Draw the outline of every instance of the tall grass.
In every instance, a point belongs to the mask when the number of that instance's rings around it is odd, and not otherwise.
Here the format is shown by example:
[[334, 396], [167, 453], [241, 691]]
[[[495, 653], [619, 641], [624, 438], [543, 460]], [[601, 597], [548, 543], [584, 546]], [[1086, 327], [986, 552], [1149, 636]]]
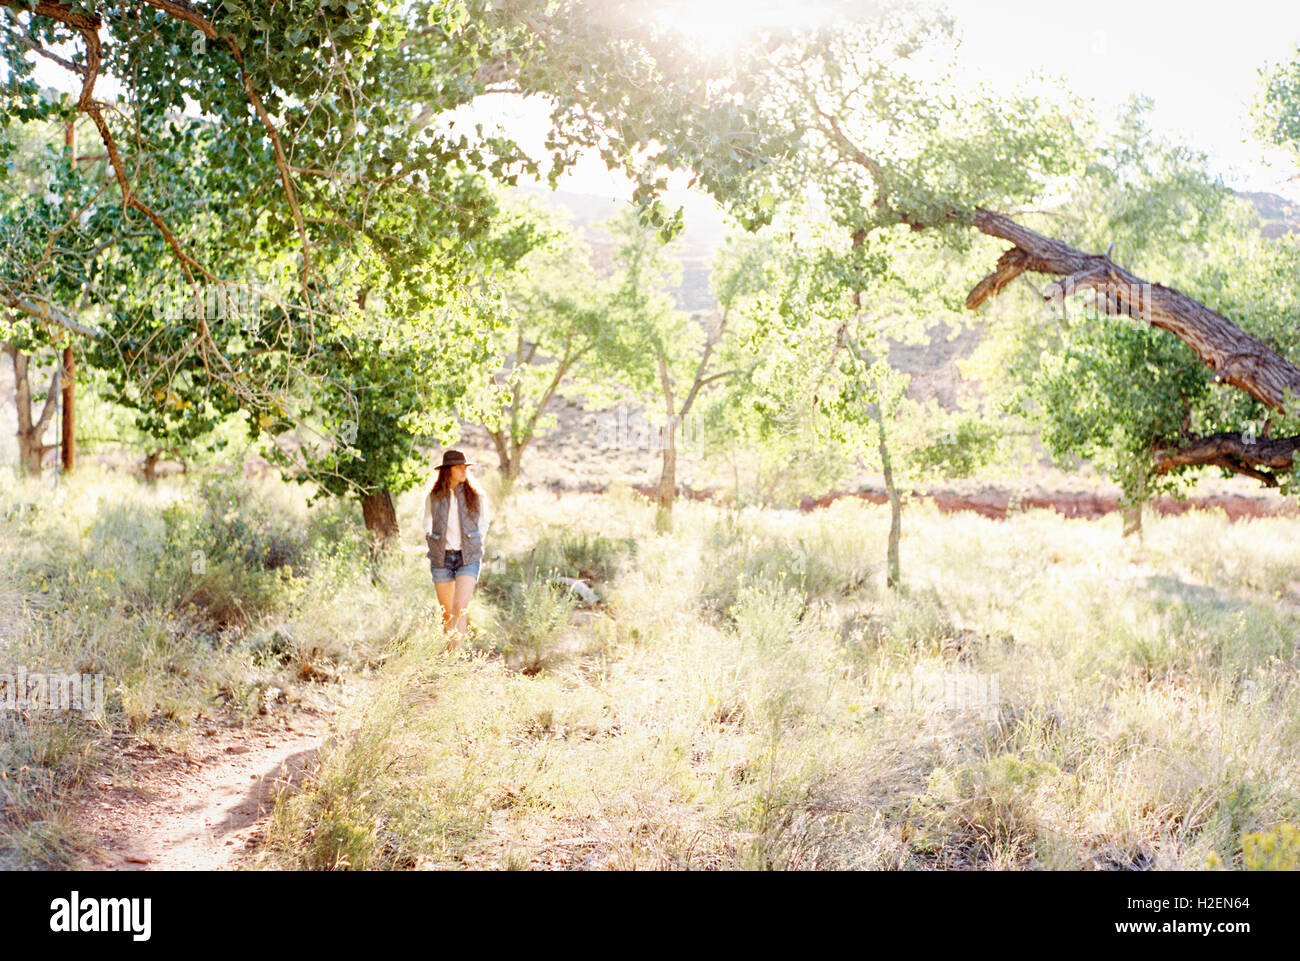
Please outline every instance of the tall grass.
[[[1030, 513], [1003, 522], [915, 509], [903, 545], [905, 591], [885, 592], [879, 566], [889, 518], [883, 508], [844, 502], [810, 515], [680, 504], [674, 534], [655, 532], [652, 512], [629, 500], [519, 493], [503, 512], [503, 541], [486, 567], [478, 617], [490, 641], [454, 658], [414, 648], [357, 710], [354, 730], [329, 748], [321, 779], [277, 814], [276, 864], [307, 867], [980, 868], [1196, 868], [1269, 864], [1255, 836], [1285, 849], [1287, 824], [1300, 820], [1300, 715], [1295, 670], [1300, 621], [1300, 545], [1295, 521], [1272, 519], [1231, 526], [1214, 514], [1153, 519], [1143, 549], [1121, 541], [1118, 525]], [[598, 538], [635, 540], [635, 550], [618, 553], [598, 612], [565, 611], [521, 560]], [[502, 640], [521, 631], [569, 643], [570, 658], [525, 662], [503, 655]]]
[[123, 736], [179, 748], [214, 717], [238, 724], [331, 689], [340, 672], [378, 662], [388, 645], [411, 632], [418, 612], [411, 604], [395, 604], [407, 567], [395, 562], [382, 584], [372, 585], [355, 508], [336, 504], [307, 509], [303, 490], [276, 482], [257, 483], [218, 475], [148, 484], [88, 467], [56, 483], [0, 475], [0, 672], [104, 674], [105, 711], [99, 719], [36, 710], [0, 712], [0, 864], [69, 866], [91, 849], [70, 819], [71, 803], [91, 775], [114, 770]]
[[[0, 717], [0, 862], [11, 865], [73, 865], [89, 848], [69, 821], [69, 798], [113, 761], [113, 744], [126, 735], [178, 745], [211, 716], [248, 721], [277, 707], [269, 691], [288, 691], [291, 702], [355, 691], [311, 778], [274, 813], [266, 865], [334, 869], [444, 867], [689, 868], [1247, 868], [1291, 865], [1300, 807], [1300, 692], [1296, 679], [1300, 600], [1300, 524], [1284, 518], [1229, 524], [1217, 513], [1151, 518], [1141, 546], [1120, 539], [1119, 525], [1028, 512], [1002, 522], [914, 507], [902, 546], [905, 589], [886, 591], [881, 568], [888, 510], [845, 500], [813, 514], [680, 503], [673, 533], [656, 531], [653, 506], [625, 491], [602, 496], [518, 491], [497, 507], [466, 651], [447, 654], [418, 526], [419, 490], [400, 498], [401, 545], [376, 569], [350, 504], [308, 506], [298, 488], [208, 478], [148, 485], [87, 472], [57, 489], [0, 478], [0, 613], [5, 667], [106, 674], [109, 704], [101, 721], [45, 714]], [[559, 578], [577, 578], [596, 590], [596, 604], [580, 603]], [[336, 682], [357, 671], [371, 680], [342, 689]]]

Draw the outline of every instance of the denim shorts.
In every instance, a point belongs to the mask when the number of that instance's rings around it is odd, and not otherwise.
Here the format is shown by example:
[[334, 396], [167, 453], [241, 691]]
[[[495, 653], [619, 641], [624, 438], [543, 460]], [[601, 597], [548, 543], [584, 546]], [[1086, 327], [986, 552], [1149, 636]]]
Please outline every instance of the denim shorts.
[[435, 583], [443, 583], [452, 582], [457, 576], [466, 575], [471, 575], [477, 578], [480, 572], [480, 561], [468, 565], [462, 564], [462, 551], [444, 551], [444, 567], [436, 567], [431, 559], [430, 564], [432, 578]]

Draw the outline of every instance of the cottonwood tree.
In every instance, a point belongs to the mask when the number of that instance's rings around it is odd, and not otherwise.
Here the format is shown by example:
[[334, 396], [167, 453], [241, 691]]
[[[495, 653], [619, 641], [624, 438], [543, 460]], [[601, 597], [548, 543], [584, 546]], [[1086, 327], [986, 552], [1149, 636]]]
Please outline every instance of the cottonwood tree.
[[[474, 248], [493, 212], [489, 184], [525, 174], [557, 177], [588, 147], [634, 176], [638, 200], [664, 230], [674, 223], [655, 203], [661, 165], [712, 155], [708, 183], [721, 190], [756, 152], [761, 132], [733, 101], [713, 98], [709, 76], [638, 3], [321, 0], [311, 4], [12, 0], [0, 8], [0, 57], [4, 64], [5, 126], [78, 115], [93, 124], [102, 161], [100, 180], [83, 177], [75, 196], [47, 223], [24, 222], [25, 242], [0, 256], [0, 302], [42, 323], [104, 340], [102, 361], [127, 369], [140, 396], [196, 389], [221, 410], [233, 403], [259, 428], [287, 426], [302, 396], [348, 397], [354, 375], [371, 375], [389, 348], [382, 332], [359, 333], [352, 306], [383, 303], [370, 322], [411, 333], [412, 341], [469, 345], [446, 353], [448, 363], [473, 362], [482, 315], [458, 305], [472, 299], [481, 259]], [[450, 113], [484, 95], [547, 96], [550, 124], [541, 151], [524, 149], [510, 133], [447, 122]], [[367, 518], [391, 518], [391, 497], [380, 479], [410, 477], [409, 469], [360, 467], [367, 456], [389, 461], [389, 451], [304, 460], [282, 446], [286, 470], [313, 478], [318, 469], [361, 499]], [[30, 269], [57, 237], [57, 261], [108, 315], [98, 330], [88, 330], [53, 272]], [[245, 326], [208, 311], [212, 287], [232, 292], [255, 286], [258, 342], [250, 345]], [[32, 72], [36, 59], [65, 70], [73, 98], [44, 99]], [[184, 293], [158, 316], [148, 306], [160, 264]], [[440, 408], [426, 416], [436, 421], [459, 400], [455, 392], [398, 392], [397, 396]], [[349, 446], [338, 425], [352, 423], [327, 405], [323, 412], [336, 447]], [[373, 407], [354, 397], [333, 406], [369, 414]], [[411, 409], [390, 412], [406, 425], [427, 414]], [[378, 442], [393, 432], [359, 428], [358, 435]]]
[[[845, 475], [848, 463], [841, 452], [825, 444], [800, 416], [806, 412], [805, 394], [790, 353], [793, 344], [807, 339], [807, 325], [785, 331], [778, 339], [765, 323], [775, 292], [784, 290], [789, 281], [792, 247], [787, 238], [773, 227], [753, 233], [737, 229], [730, 229], [711, 262], [710, 289], [733, 333], [718, 355], [721, 368], [738, 371], [702, 399], [696, 432], [702, 456], [730, 468], [733, 478], [733, 501], [738, 504], [748, 499], [763, 505], [795, 503], [811, 489]], [[742, 472], [748, 492], [742, 492]]]
[[610, 292], [595, 271], [590, 246], [555, 213], [516, 199], [512, 209], [519, 222], [511, 225], [517, 257], [502, 274], [500, 300], [506, 315], [505, 325], [494, 332], [494, 348], [504, 361], [497, 377], [504, 403], [491, 410], [483, 425], [496, 450], [501, 473], [507, 484], [513, 484], [521, 472], [523, 454], [534, 440], [555, 424], [550, 405], [602, 343], [609, 330], [605, 314]]
[[[1005, 269], [972, 295], [973, 304], [1020, 266], [1019, 260], [1031, 250], [1052, 254], [1051, 268], [1087, 263], [1084, 274], [1034, 292], [1039, 304], [1046, 298], [1058, 323], [1027, 329], [1019, 360], [1012, 368], [1027, 384], [1026, 397], [1036, 405], [1048, 447], [1059, 456], [1081, 455], [1093, 458], [1120, 483], [1132, 510], [1125, 533], [1140, 530], [1140, 502], [1160, 492], [1178, 494], [1206, 467], [1255, 478], [1268, 487], [1290, 489], [1299, 424], [1290, 396], [1297, 388], [1287, 356], [1298, 352], [1295, 274], [1300, 265], [1300, 247], [1292, 237], [1266, 238], [1254, 210], [1206, 172], [1204, 158], [1157, 142], [1131, 119], [1122, 156], [1112, 147], [1108, 174], [1123, 186], [1106, 198], [1105, 184], [1085, 178], [1072, 211], [1081, 245], [1098, 247], [1110, 236], [1107, 254], [1091, 258], [1035, 233], [1003, 257]], [[1090, 302], [1080, 311], [1068, 311], [1068, 293], [1085, 288]], [[1140, 279], [1154, 274], [1168, 278], [1177, 288]]]
[[636, 212], [630, 209], [608, 223], [615, 242], [613, 290], [608, 309], [609, 335], [603, 339], [597, 358], [602, 368], [639, 398], [644, 399], [659, 428], [660, 474], [656, 489], [657, 522], [661, 529], [671, 529], [673, 504], [676, 498], [679, 433], [705, 390], [738, 372], [720, 364], [734, 316], [732, 308], [742, 288], [743, 279], [735, 272], [723, 271], [734, 279], [724, 282], [719, 297], [721, 310], [702, 324], [677, 308], [670, 291], [679, 286], [682, 268], [674, 247], [665, 245], [658, 231], [646, 226]]
[[[943, 244], [960, 252], [969, 247], [968, 218], [955, 204], [1012, 206], [1031, 199], [1078, 164], [1076, 139], [1064, 112], [1035, 94], [996, 96], [985, 87], [964, 88], [953, 75], [951, 21], [901, 6], [884, 9], [873, 19], [770, 40], [762, 68], [749, 82], [750, 94], [768, 126], [798, 146], [772, 155], [730, 199], [732, 208], [748, 226], [763, 224], [779, 214], [823, 222], [823, 236], [797, 246], [797, 269], [778, 313], [789, 323], [808, 324], [807, 361], [793, 381], [804, 386], [847, 445], [879, 462], [892, 505], [887, 581], [899, 583], [898, 543], [901, 529], [901, 501], [890, 444], [890, 422], [901, 410], [904, 380], [888, 367], [888, 339], [917, 324], [925, 313], [905, 279], [909, 269], [916, 289], [937, 271]], [[899, 237], [932, 226], [936, 251], [928, 263], [906, 253], [911, 247]]]
[[[1231, 385], [1279, 415], [1294, 413], [1293, 395], [1300, 389], [1300, 370], [1268, 343], [1182, 290], [1148, 281], [1102, 253], [1092, 253], [1025, 225], [1032, 215], [1023, 209], [1082, 171], [1090, 153], [1069, 122], [1081, 112], [1078, 104], [1053, 103], [1038, 94], [1001, 95], [952, 83], [928, 54], [949, 44], [951, 23], [901, 5], [883, 9], [875, 20], [791, 36], [769, 36], [763, 65], [743, 87], [768, 126], [799, 146], [772, 154], [730, 198], [733, 208], [751, 224], [766, 222], [777, 198], [799, 196], [813, 185], [827, 207], [829, 219], [851, 234], [864, 236], [900, 225], [933, 234], [960, 249], [977, 234], [1005, 244], [995, 266], [967, 293], [966, 306], [974, 311], [1022, 275], [1039, 273], [1061, 278], [1040, 291], [1049, 302], [1087, 289], [1107, 305], [1106, 315], [1130, 317], [1174, 335], [1211, 371], [1211, 382]], [[1296, 441], [1290, 437], [1254, 435], [1237, 430], [1181, 438], [1163, 450], [1164, 464], [1222, 466], [1273, 475], [1290, 470]], [[1295, 117], [1295, 65], [1277, 70], [1263, 103], [1269, 116]], [[1290, 146], [1300, 125], [1287, 121], [1272, 126], [1275, 141]]]
[[[79, 278], [63, 269], [62, 256], [66, 241], [58, 227], [68, 219], [68, 207], [80, 199], [74, 159], [75, 128], [71, 120], [59, 123], [34, 122], [0, 133], [0, 156], [3, 160], [5, 190], [0, 193], [0, 244], [12, 261], [21, 263], [26, 276], [59, 288], [68, 299], [82, 299]], [[44, 442], [62, 393], [65, 404], [68, 396], [64, 389], [73, 376], [66, 362], [74, 338], [73, 330], [45, 325], [17, 309], [5, 310], [6, 326], [0, 334], [4, 352], [10, 359], [15, 386], [19, 464], [27, 474], [40, 473], [45, 452], [59, 444]], [[40, 368], [50, 369], [48, 386], [43, 390], [33, 379]], [[90, 332], [90, 328], [77, 324], [77, 332]]]
[[[1212, 382], [1212, 373], [1173, 334], [1114, 315], [1104, 298], [1082, 306], [1062, 300], [1044, 309], [1039, 288], [1023, 277], [1018, 290], [989, 321], [983, 366], [990, 389], [1013, 385], [1003, 402], [1006, 411], [1038, 425], [1047, 448], [1062, 463], [1087, 456], [1121, 486], [1126, 517], [1125, 534], [1140, 532], [1141, 503], [1159, 493], [1179, 493], [1205, 463], [1187, 462], [1181, 451], [1205, 436], [1236, 432], [1245, 423], [1266, 435], [1267, 409], [1246, 394]], [[1088, 246], [1107, 246], [1112, 261], [1166, 277], [1185, 290], [1214, 299], [1274, 346], [1294, 349], [1294, 295], [1284, 277], [1298, 266], [1294, 242], [1263, 239], [1253, 209], [1209, 173], [1205, 156], [1155, 138], [1145, 123], [1146, 101], [1135, 101], [1125, 108], [1096, 148], [1093, 159], [1052, 214], [1053, 225]], [[1235, 470], [1255, 476], [1250, 464], [1237, 463]], [[1027, 315], [1048, 319], [1026, 323]], [[1269, 485], [1278, 479], [1257, 475]]]
[[792, 439], [811, 438], [836, 450], [841, 458], [879, 472], [884, 480], [891, 516], [886, 552], [886, 584], [892, 588], [901, 586], [902, 476], [946, 469], [959, 453], [969, 459], [972, 445], [945, 442], [937, 424], [906, 396], [910, 378], [893, 367], [888, 356], [892, 344], [923, 337], [941, 302], [935, 287], [910, 284], [905, 278], [920, 260], [937, 255], [905, 228], [846, 238], [837, 227], [786, 206], [781, 221], [764, 231], [779, 233], [773, 249], [775, 267], [765, 293], [751, 306], [756, 323], [750, 347], [755, 362], [749, 376], [734, 382], [732, 404], [756, 412], [763, 436], [783, 447]]
[[[136, 3], [11, 0], [0, 8], [0, 45], [10, 119], [33, 120], [76, 111], [93, 121], [118, 193], [99, 215], [119, 206], [129, 215], [87, 231], [102, 238], [148, 227], [166, 243], [187, 283], [231, 279], [199, 260], [218, 258], [219, 249], [189, 250], [190, 237], [171, 228], [183, 211], [163, 191], [169, 175], [205, 157], [203, 189], [190, 196], [241, 250], [258, 244], [294, 253], [300, 309], [335, 307], [353, 298], [325, 269], [340, 249], [366, 241], [392, 270], [398, 288], [406, 267], [432, 257], [449, 264], [466, 229], [476, 228], [486, 184], [466, 193], [466, 171], [508, 180], [522, 172], [547, 175], [553, 183], [586, 147], [637, 179], [639, 199], [652, 206], [661, 167], [713, 155], [706, 180], [718, 190], [757, 152], [761, 133], [732, 102], [711, 97], [712, 76], [643, 5], [630, 2], [424, 0], [416, 3], [328, 0], [309, 4], [152, 1]], [[543, 151], [531, 153], [504, 132], [447, 122], [450, 113], [481, 95], [545, 96], [551, 119]], [[70, 316], [27, 275], [6, 269], [0, 289], [10, 307], [63, 323]], [[78, 89], [75, 104], [46, 102], [32, 75], [37, 58], [65, 69]], [[114, 104], [97, 93], [106, 80], [122, 90]], [[195, 348], [218, 350], [199, 324]], [[182, 110], [202, 122], [167, 126]], [[176, 140], [187, 141], [185, 157], [177, 154]]]
[[[146, 414], [154, 403], [190, 412], [247, 410], [254, 429], [263, 428], [339, 373], [334, 325], [369, 288], [382, 284], [387, 312], [407, 319], [428, 315], [453, 292], [470, 259], [454, 241], [472, 239], [490, 209], [484, 186], [462, 168], [475, 162], [490, 174], [503, 161], [443, 136], [421, 138], [408, 121], [425, 103], [418, 55], [405, 60], [410, 74], [391, 75], [402, 56], [392, 50], [405, 26], [395, 6], [321, 4], [295, 11], [285, 4], [26, 4], [8, 4], [0, 14], [0, 47], [6, 67], [7, 120], [64, 119], [70, 111], [90, 119], [100, 144], [98, 168], [71, 168], [55, 190], [64, 201], [48, 212], [29, 202], [9, 224], [22, 242], [8, 246], [0, 266], [0, 297], [37, 322], [92, 335], [91, 356], [116, 373], [117, 399]], [[75, 101], [45, 98], [32, 79], [30, 61], [38, 57], [65, 68], [79, 89]], [[74, 319], [88, 299], [106, 315], [94, 331]], [[102, 100], [97, 91], [107, 79], [123, 89], [116, 104]], [[357, 477], [347, 487], [363, 499], [384, 494]], [[250, 312], [240, 315], [222, 306], [251, 292]], [[290, 467], [313, 468], [283, 449]]]

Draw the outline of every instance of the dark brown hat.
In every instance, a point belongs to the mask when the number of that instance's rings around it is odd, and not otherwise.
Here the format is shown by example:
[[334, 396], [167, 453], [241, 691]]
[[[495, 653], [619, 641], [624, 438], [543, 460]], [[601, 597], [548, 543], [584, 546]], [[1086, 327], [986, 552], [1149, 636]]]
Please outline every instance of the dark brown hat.
[[467, 462], [465, 456], [461, 451], [450, 449], [444, 452], [442, 463], [436, 468], [439, 470], [458, 465], [471, 466], [472, 462]]

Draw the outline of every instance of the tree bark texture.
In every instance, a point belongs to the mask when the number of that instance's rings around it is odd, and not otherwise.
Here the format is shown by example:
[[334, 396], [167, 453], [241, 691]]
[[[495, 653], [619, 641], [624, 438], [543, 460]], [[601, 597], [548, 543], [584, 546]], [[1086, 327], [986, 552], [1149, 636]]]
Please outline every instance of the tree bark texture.
[[13, 344], [8, 342], [4, 349], [11, 359], [14, 375], [17, 422], [16, 436], [18, 447], [19, 461], [25, 473], [31, 476], [37, 476], [42, 472], [44, 453], [56, 445], [44, 443], [44, 435], [54, 413], [59, 392], [60, 367], [56, 364], [40, 414], [33, 417], [29, 357]]
[[676, 474], [677, 459], [676, 436], [678, 421], [677, 417], [670, 417], [662, 430], [661, 474], [657, 487], [656, 501], [660, 513], [666, 517], [670, 517], [677, 491]]
[[397, 538], [399, 531], [399, 526], [391, 495], [388, 489], [383, 488], [375, 492], [364, 495], [362, 499], [363, 518], [369, 537], [371, 555], [376, 556], [388, 549]]
[[[994, 271], [981, 280], [965, 299], [967, 308], [974, 310], [1025, 271], [1061, 276], [1043, 292], [1045, 300], [1057, 300], [1083, 289], [1095, 290], [1102, 308], [1112, 314], [1128, 316], [1171, 333], [1190, 348], [1214, 373], [1213, 380], [1240, 389], [1270, 408], [1284, 414], [1300, 413], [1300, 368], [1211, 308], [1175, 289], [1146, 281], [1112, 262], [1108, 255], [1090, 254], [1022, 226], [1004, 215], [978, 208], [971, 223], [987, 235], [1010, 241], [1014, 245], [1001, 255]], [[1188, 433], [1179, 445], [1155, 449], [1155, 471], [1161, 474], [1180, 466], [1217, 466], [1258, 479], [1267, 486], [1278, 487], [1275, 472], [1290, 472], [1300, 438], [1256, 439], [1237, 434], [1221, 434], [1204, 437]]]
[[878, 450], [881, 461], [883, 478], [887, 493], [890, 509], [890, 526], [887, 547], [886, 587], [895, 590], [901, 585], [901, 563], [900, 552], [901, 530], [901, 496], [895, 482], [883, 418], [878, 405], [872, 404], [871, 414], [876, 421], [878, 433]]
[[69, 474], [75, 467], [76, 454], [75, 433], [75, 359], [72, 346], [70, 345], [63, 349], [62, 364], [62, 410], [60, 439], [61, 447], [62, 470]]
[[1087, 287], [1096, 291], [1112, 312], [1133, 317], [1167, 331], [1189, 346], [1215, 373], [1215, 380], [1239, 388], [1279, 413], [1300, 410], [1300, 369], [1209, 307], [1172, 288], [1148, 282], [1112, 262], [1106, 255], [1089, 254], [1024, 227], [1004, 216], [980, 208], [972, 221], [982, 233], [1010, 241], [1014, 246], [1002, 254], [994, 271], [978, 283], [965, 300], [968, 308], [975, 309], [1025, 271], [1064, 277], [1045, 291], [1045, 299], [1055, 299]]

